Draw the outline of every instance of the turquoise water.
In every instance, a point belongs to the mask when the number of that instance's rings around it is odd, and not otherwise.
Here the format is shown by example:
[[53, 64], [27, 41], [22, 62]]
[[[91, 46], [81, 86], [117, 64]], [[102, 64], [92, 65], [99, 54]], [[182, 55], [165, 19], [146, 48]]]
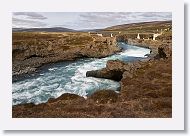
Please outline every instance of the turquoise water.
[[117, 54], [107, 57], [99, 59], [97, 58], [91, 58], [81, 59], [74, 61], [70, 61], [57, 63], [44, 67], [39, 73], [32, 77], [25, 78], [16, 82], [13, 82], [12, 87], [13, 105], [24, 103], [33, 103], [37, 104], [46, 102], [50, 98], [56, 98], [65, 93], [73, 93], [85, 97], [90, 94], [97, 90], [102, 89], [111, 89], [117, 91], [120, 86], [119, 82], [111, 81], [113, 80], [95, 78], [91, 77], [86, 77], [86, 72], [90, 70], [95, 70], [100, 69], [105, 67], [108, 60], [114, 60], [119, 59], [127, 62], [145, 58], [145, 55], [150, 53], [150, 50], [148, 49], [135, 46], [131, 46], [124, 43], [118, 43], [120, 47], [124, 49], [123, 51]]

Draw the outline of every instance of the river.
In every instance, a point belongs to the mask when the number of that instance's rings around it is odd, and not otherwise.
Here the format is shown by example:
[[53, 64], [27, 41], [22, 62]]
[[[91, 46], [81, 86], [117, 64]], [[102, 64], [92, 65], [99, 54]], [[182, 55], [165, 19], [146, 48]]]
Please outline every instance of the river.
[[118, 59], [127, 62], [142, 59], [147, 57], [145, 55], [150, 53], [150, 49], [134, 46], [132, 46], [122, 42], [118, 43], [118, 45], [123, 48], [122, 52], [115, 54], [111, 56], [99, 59], [97, 58], [87, 58], [79, 59], [75, 61], [71, 61], [61, 62], [49, 65], [45, 67], [38, 73], [34, 76], [28, 77], [18, 81], [12, 83], [12, 96], [13, 100], [12, 104], [14, 105], [26, 103], [33, 103], [37, 104], [47, 102], [49, 98], [56, 98], [65, 93], [73, 93], [85, 97], [93, 93], [94, 91], [102, 89], [110, 89], [118, 91], [120, 86], [119, 82], [114, 81], [106, 79], [102, 79], [90, 77], [86, 77], [86, 72], [90, 70], [95, 70], [100, 69], [105, 67], [108, 60], [114, 60]]

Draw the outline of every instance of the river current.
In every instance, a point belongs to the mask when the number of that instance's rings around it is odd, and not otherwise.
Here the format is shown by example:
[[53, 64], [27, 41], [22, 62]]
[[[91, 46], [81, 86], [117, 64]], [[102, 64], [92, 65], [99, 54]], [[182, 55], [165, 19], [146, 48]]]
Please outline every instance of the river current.
[[89, 77], [86, 77], [86, 72], [90, 70], [97, 70], [105, 67], [108, 60], [114, 60], [118, 59], [126, 62], [133, 61], [146, 58], [146, 54], [150, 53], [150, 49], [134, 46], [132, 46], [122, 42], [117, 44], [124, 50], [122, 52], [115, 54], [111, 56], [99, 59], [97, 58], [91, 58], [79, 59], [75, 61], [71, 61], [61, 62], [49, 65], [45, 67], [38, 73], [34, 76], [28, 77], [18, 81], [12, 83], [12, 91], [13, 105], [25, 103], [33, 103], [37, 104], [47, 102], [49, 98], [56, 98], [65, 93], [73, 93], [85, 97], [93, 93], [94, 91], [102, 89], [111, 89], [117, 91], [120, 86], [119, 82], [112, 81], [112, 80]]

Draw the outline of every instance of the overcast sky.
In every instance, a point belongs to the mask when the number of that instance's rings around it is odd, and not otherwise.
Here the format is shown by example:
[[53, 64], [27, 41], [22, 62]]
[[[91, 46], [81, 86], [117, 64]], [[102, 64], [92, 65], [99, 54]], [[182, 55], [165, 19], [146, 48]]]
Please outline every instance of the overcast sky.
[[14, 28], [34, 28], [39, 27], [37, 28], [44, 27], [64, 27], [77, 30], [88, 29], [94, 29], [103, 28], [116, 25], [122, 24], [126, 24], [139, 22], [158, 21], [168, 20], [172, 20], [172, 14], [169, 12], [14, 12], [12, 18], [12, 24]]

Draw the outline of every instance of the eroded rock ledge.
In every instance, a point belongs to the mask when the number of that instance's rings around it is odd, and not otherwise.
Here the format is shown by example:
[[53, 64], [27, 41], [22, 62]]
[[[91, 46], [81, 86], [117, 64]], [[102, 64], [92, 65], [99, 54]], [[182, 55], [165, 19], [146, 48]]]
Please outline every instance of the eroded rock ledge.
[[166, 56], [171, 57], [172, 55], [172, 37], [170, 36], [166, 36], [162, 35], [157, 38], [160, 40], [157, 40], [137, 39], [133, 37], [130, 36], [132, 35], [124, 34], [122, 35], [118, 35], [116, 38], [116, 40], [120, 42], [124, 42], [130, 45], [134, 45], [142, 47], [148, 48], [152, 51], [151, 52], [149, 56], [150, 58], [154, 58], [158, 53], [159, 48], [160, 49], [163, 50], [166, 55]]
[[[172, 117], [172, 75], [171, 66], [172, 62], [170, 57], [166, 59], [149, 60], [151, 61], [137, 63], [136, 65], [134, 64], [129, 65], [125, 63], [118, 61], [112, 61], [108, 62], [107, 69], [112, 70], [124, 71], [120, 82], [121, 84], [121, 89], [119, 93], [111, 90], [100, 90], [95, 92], [90, 96], [88, 96], [86, 100], [82, 97], [74, 94], [64, 94], [56, 99], [51, 99], [46, 103], [41, 104], [37, 105], [31, 104], [24, 104], [13, 106], [13, 118], [62, 118], [73, 117], [71, 118], [87, 117], [91, 118], [98, 117], [102, 118], [105, 117], [112, 118], [116, 117], [131, 118], [147, 118], [145, 117], [153, 118], [157, 117], [159, 118]], [[129, 75], [126, 71], [132, 72]]]
[[136, 62], [126, 63], [122, 61], [118, 60], [109, 60], [107, 63], [106, 68], [104, 68], [100, 70], [87, 71], [86, 76], [89, 77], [104, 78], [113, 80], [118, 81], [119, 81], [124, 77], [122, 76], [127, 76], [131, 78], [133, 77], [134, 73], [136, 70], [137, 69], [141, 67], [141, 63], [143, 62], [138, 61]]
[[13, 61], [13, 67], [12, 72], [13, 78], [18, 75], [25, 74], [36, 71], [39, 67], [45, 64], [68, 60], [74, 60], [78, 58], [88, 57], [91, 58], [95, 57], [98, 58], [105, 57], [113, 54], [122, 50], [117, 46], [116, 38], [112, 37], [94, 37], [86, 33], [38, 33], [32, 32], [34, 33], [26, 32], [20, 32], [18, 33], [13, 33], [13, 47], [12, 51]]
[[171, 46], [171, 41], [139, 41], [136, 39], [131, 40], [133, 41], [127, 40], [130, 41], [132, 45], [136, 45], [143, 46], [148, 44], [152, 51], [151, 55], [149, 60], [143, 61], [139, 61], [132, 63], [125, 63], [121, 61], [117, 60], [113, 61], [108, 61], [106, 68], [99, 70], [86, 72], [87, 76], [92, 76], [100, 78], [106, 78], [118, 81], [120, 81], [121, 87], [119, 94], [112, 90], [100, 90], [95, 92], [90, 96], [88, 96], [86, 100], [82, 97], [74, 94], [62, 94], [59, 98], [55, 99], [51, 99], [46, 103], [41, 104], [37, 105], [31, 104], [24, 104], [13, 106], [13, 118], [55, 118], [87, 118], [85, 117], [94, 118], [115, 118], [113, 117], [122, 118], [172, 118], [172, 69]]
[[150, 54], [153, 56], [148, 58], [150, 59], [141, 60], [133, 62], [128, 62], [126, 63], [122, 61], [118, 60], [109, 60], [106, 65], [106, 68], [105, 68], [98, 70], [87, 71], [86, 76], [89, 77], [104, 78], [113, 80], [118, 81], [119, 81], [124, 77], [132, 78], [135, 74], [136, 71], [144, 65], [148, 63], [148, 61], [152, 61], [158, 59], [165, 59], [172, 56], [169, 53], [165, 52], [166, 47], [158, 47], [157, 50], [153, 52], [155, 53]]

